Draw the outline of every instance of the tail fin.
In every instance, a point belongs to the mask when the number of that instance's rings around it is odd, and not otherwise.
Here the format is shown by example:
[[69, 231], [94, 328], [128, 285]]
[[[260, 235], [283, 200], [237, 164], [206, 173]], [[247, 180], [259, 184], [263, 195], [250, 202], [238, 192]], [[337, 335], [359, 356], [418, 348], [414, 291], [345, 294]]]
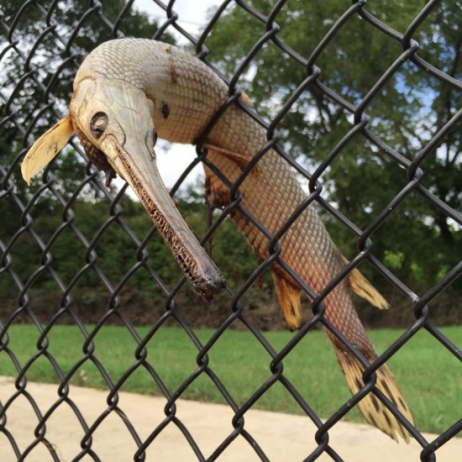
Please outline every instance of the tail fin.
[[[402, 425], [385, 406], [374, 394], [368, 393], [358, 404], [359, 409], [367, 421], [378, 428], [398, 442], [398, 435], [402, 437], [406, 443], [410, 443], [410, 436], [408, 432]], [[377, 381], [375, 386], [391, 401], [406, 419], [413, 423], [413, 418], [405, 399], [398, 387], [392, 374], [386, 365], [376, 371], [377, 377]], [[348, 352], [335, 348], [336, 355], [349, 387], [352, 394], [357, 393], [364, 385], [362, 376], [364, 369], [357, 359]]]

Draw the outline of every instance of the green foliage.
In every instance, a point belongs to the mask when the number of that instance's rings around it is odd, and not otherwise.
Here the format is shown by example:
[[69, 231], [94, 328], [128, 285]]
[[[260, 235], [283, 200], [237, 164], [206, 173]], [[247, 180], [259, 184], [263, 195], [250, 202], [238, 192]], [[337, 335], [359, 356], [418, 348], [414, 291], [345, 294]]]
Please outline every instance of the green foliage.
[[[126, 2], [122, 0], [103, 2], [100, 12], [97, 8], [89, 15], [90, 3], [67, 0], [59, 2], [59, 7], [51, 0], [46, 0], [40, 3], [40, 8], [51, 13], [47, 22], [37, 5], [30, 3], [21, 8], [21, 4], [13, 0], [5, 0], [0, 6], [0, 14], [5, 24], [12, 24], [15, 17], [18, 17], [11, 38], [24, 57], [16, 53], [6, 53], [2, 58], [2, 71], [0, 75], [0, 86], [5, 95], [12, 95], [8, 105], [9, 110], [16, 111], [15, 120], [23, 125], [36, 139], [59, 120], [61, 115], [66, 114], [72, 92], [73, 79], [79, 64], [95, 47], [103, 42], [114, 38], [120, 32], [127, 36], [134, 36], [148, 38], [152, 37], [158, 28], [157, 22], [135, 8], [130, 9], [115, 32], [102, 20], [101, 13], [114, 25]], [[55, 186], [61, 192], [73, 191], [81, 181], [85, 167], [84, 160], [71, 149], [65, 149], [52, 163], [53, 171], [60, 180]], [[5, 122], [0, 129], [0, 165], [6, 168], [17, 167], [22, 157], [24, 148], [32, 144], [33, 138], [23, 139], [23, 135], [12, 122]], [[69, 53], [52, 32], [45, 33], [48, 27], [48, 21], [57, 26], [60, 36], [65, 40], [75, 33]], [[22, 180], [18, 168], [12, 168], [12, 176], [16, 181], [17, 194], [23, 199], [29, 190]], [[0, 48], [7, 50], [8, 39], [6, 30], [0, 27]], [[174, 37], [169, 34], [163, 34], [162, 40], [174, 44]], [[40, 176], [32, 179], [32, 186], [36, 187], [42, 184]], [[24, 78], [33, 68], [35, 72], [34, 77]], [[38, 37], [41, 37], [38, 48], [32, 53]], [[93, 194], [100, 194], [97, 188], [93, 188]], [[44, 106], [52, 102], [45, 110]]]
[[[140, 263], [144, 248], [149, 255], [148, 262], [169, 286], [181, 279], [181, 272], [139, 203], [127, 197], [122, 200], [122, 220], [142, 243], [148, 235], [147, 243], [139, 247], [116, 216], [109, 218], [111, 208], [99, 190], [90, 181], [75, 199], [71, 199], [86, 174], [86, 166], [74, 150], [68, 147], [52, 164], [56, 179], [52, 187], [61, 197], [51, 192], [43, 192], [30, 210], [34, 220], [31, 230], [23, 229], [22, 210], [14, 200], [0, 200], [0, 240], [11, 247], [12, 267], [23, 281], [27, 281], [46, 258], [42, 250], [48, 247], [53, 257], [52, 267], [66, 285], [78, 274], [78, 288], [85, 287], [82, 297], [97, 298], [98, 291], [106, 290], [96, 272], [102, 271], [111, 285], [119, 285], [128, 271], [137, 267], [135, 277], [125, 284], [151, 291], [160, 290]], [[416, 292], [427, 290], [461, 260], [462, 230], [416, 194], [411, 194], [372, 236], [374, 254]], [[462, 94], [406, 61], [365, 109], [371, 120], [367, 128], [407, 159], [413, 159], [462, 104]], [[387, 209], [391, 200], [407, 185], [406, 171], [359, 134], [354, 137], [321, 175], [325, 196], [361, 229], [367, 228], [378, 214]], [[321, 69], [320, 81], [352, 104], [358, 105], [387, 69], [402, 53], [402, 45], [353, 14], [314, 63]], [[352, 128], [353, 117], [343, 108], [329, 100], [312, 84], [301, 94], [277, 127], [285, 148], [312, 172]], [[268, 43], [258, 53], [237, 83], [251, 95], [258, 113], [273, 118], [307, 76], [307, 69], [289, 58], [274, 44]], [[335, 0], [293, 0], [275, 18], [281, 28], [278, 37], [307, 59], [325, 35], [346, 9], [346, 3]], [[455, 78], [462, 78], [462, 62], [459, 58], [461, 11], [452, 0], [438, 6], [413, 36], [421, 45], [419, 55]], [[213, 29], [206, 42], [211, 51], [209, 58], [230, 76], [267, 28], [238, 6], [228, 9]], [[422, 183], [441, 200], [460, 211], [462, 195], [461, 130], [453, 130], [421, 165], [425, 173]], [[231, 220], [226, 219], [213, 236], [212, 256], [232, 286], [240, 285], [256, 267], [255, 259]], [[41, 177], [34, 179], [30, 191], [20, 177], [18, 165], [24, 152], [23, 135], [14, 125], [6, 123], [0, 131], [1, 165], [10, 170], [16, 196], [25, 205], [42, 184]], [[397, 30], [403, 33], [422, 7], [422, 2], [394, 0], [367, 3], [367, 10]], [[98, 43], [111, 38], [111, 31], [96, 13], [87, 16], [77, 33], [75, 44], [76, 60], [82, 58]], [[39, 112], [43, 90], [31, 79], [24, 79], [11, 101], [22, 109], [19, 120], [28, 126]], [[206, 231], [207, 214], [200, 191], [196, 187], [180, 197], [178, 205], [183, 216], [200, 238]], [[23, 50], [29, 50], [46, 25], [35, 7], [31, 3], [23, 12], [14, 34]], [[44, 35], [37, 67], [40, 79], [47, 85], [53, 78], [66, 53], [55, 45], [55, 36]], [[76, 27], [89, 4], [65, 0], [66, 8], [56, 9], [52, 17], [60, 26], [60, 34], [69, 35]], [[144, 14], [132, 10], [121, 23], [123, 34], [151, 38], [158, 25]], [[334, 240], [348, 258], [356, 253], [356, 237], [326, 213], [320, 212]], [[60, 70], [53, 89], [57, 108], [64, 112], [70, 97], [75, 65], [70, 60], [68, 66]], [[0, 83], [6, 91], [12, 91], [25, 71], [24, 63], [13, 54], [1, 60], [5, 70], [0, 76]], [[30, 134], [37, 136], [56, 122], [56, 114], [47, 109], [35, 122]], [[34, 291], [60, 290], [46, 271], [33, 284]], [[114, 23], [124, 2], [118, 1], [103, 3], [103, 14]], [[5, 22], [10, 24], [18, 9], [18, 3], [8, 0], [1, 7]], [[252, 0], [250, 4], [264, 13], [270, 13], [274, 1]], [[8, 278], [0, 278], [0, 289], [11, 296], [16, 295]], [[365, 265], [360, 268], [381, 289], [384, 282]], [[73, 200], [63, 218], [63, 201]], [[29, 233], [37, 233], [43, 244], [38, 245]], [[163, 40], [173, 42], [172, 36], [164, 35]], [[94, 263], [89, 244], [97, 256]], [[4, 31], [0, 29], [0, 41], [5, 39]], [[74, 224], [82, 236], [75, 234]]]
[[[39, 292], [60, 290], [47, 270], [40, 269], [40, 264], [52, 256], [51, 270], [56, 272], [66, 286], [83, 269], [79, 282], [87, 288], [85, 294], [91, 298], [101, 281], [96, 275], [96, 271], [102, 270], [113, 284], [118, 284], [129, 269], [138, 262], [135, 256], [137, 247], [127, 233], [122, 231], [116, 219], [94, 244], [98, 257], [96, 263], [90, 264], [93, 255], [86, 255], [89, 243], [93, 244], [98, 231], [109, 215], [109, 203], [102, 202], [105, 196], [93, 182], [88, 182], [75, 200], [71, 197], [78, 191], [86, 174], [86, 163], [72, 147], [65, 148], [42, 174], [33, 178], [30, 190], [21, 177], [19, 166], [25, 153], [25, 148], [32, 143], [33, 138], [23, 139], [24, 134], [6, 118], [0, 129], [0, 164], [8, 173], [16, 200], [6, 196], [0, 203], [0, 241], [10, 248], [13, 269], [24, 283], [38, 270], [35, 277], [40, 274], [31, 289]], [[10, 107], [17, 111], [15, 118], [36, 138], [58, 121], [59, 114], [65, 114], [72, 94], [72, 84], [78, 64], [97, 45], [116, 36], [102, 19], [101, 13], [114, 24], [126, 3], [122, 0], [108, 1], [88, 15], [90, 3], [65, 0], [56, 7], [56, 2], [45, 0], [39, 6], [28, 3], [23, 9], [18, 2], [7, 0], [0, 6], [2, 20], [11, 25], [16, 17], [15, 28], [11, 33], [16, 46], [30, 61], [27, 68], [19, 53], [6, 53], [2, 58], [2, 72], [0, 76], [1, 91], [11, 95]], [[127, 36], [152, 37], [157, 29], [157, 22], [131, 7], [117, 29]], [[162, 266], [159, 272], [170, 281], [179, 275], [177, 266], [157, 236], [147, 245], [150, 253], [161, 260]], [[152, 226], [137, 203], [127, 199], [124, 210], [137, 233], [146, 234]], [[20, 204], [27, 204], [48, 177], [47, 172], [50, 168], [56, 176], [51, 189], [44, 190], [29, 210], [34, 220], [32, 228], [21, 228], [25, 224]], [[70, 52], [75, 59], [69, 60], [67, 51], [52, 33], [43, 34], [48, 25], [39, 8], [50, 11], [49, 22], [59, 25], [59, 33], [65, 40], [75, 33]], [[1, 295], [15, 296], [17, 288], [5, 277], [0, 279]], [[45, 89], [49, 84], [53, 97], [53, 107], [42, 108], [51, 98], [45, 95]], [[10, 39], [4, 29], [0, 27], [0, 43], [5, 44]], [[33, 66], [35, 78], [22, 78]], [[39, 47], [29, 56], [38, 37], [42, 35]], [[175, 39], [169, 34], [164, 34], [162, 40], [173, 43]], [[63, 202], [71, 200], [70, 208], [64, 213]], [[74, 229], [75, 224], [81, 234], [80, 239]], [[143, 275], [147, 286], [149, 278]], [[32, 232], [39, 241], [31, 237]], [[143, 215], [143, 223], [138, 219]]]
[[[33, 223], [31, 229], [51, 253], [53, 260], [51, 266], [67, 286], [83, 268], [85, 273], [79, 284], [84, 284], [86, 294], [101, 289], [101, 282], [95, 271], [99, 269], [113, 286], [118, 285], [132, 268], [139, 263], [138, 255], [142, 258], [142, 250], [146, 251], [149, 257], [147, 263], [151, 265], [167, 285], [173, 286], [182, 276], [180, 269], [163, 241], [153, 229], [153, 225], [141, 204], [126, 195], [121, 204], [123, 212], [115, 217], [110, 218], [110, 203], [102, 201], [75, 200], [65, 216], [61, 216], [62, 211], [59, 202], [47, 196], [42, 198], [33, 212]], [[221, 269], [231, 285], [236, 286], [244, 281], [255, 267], [255, 260], [250, 249], [233, 223], [228, 218], [214, 237], [212, 254], [214, 260]], [[30, 235], [29, 231], [23, 231], [11, 247], [12, 268], [23, 281], [27, 281], [43, 259], [41, 248]], [[178, 205], [180, 211], [197, 236], [203, 236], [207, 227], [207, 210], [204, 204], [194, 201], [179, 200]], [[0, 240], [8, 242], [20, 226], [20, 212], [14, 208], [5, 224], [9, 225], [0, 229]], [[151, 277], [144, 269], [140, 268], [137, 273], [135, 290], [152, 291], [158, 290]], [[33, 287], [37, 290], [44, 288], [51, 290], [57, 290], [56, 284], [50, 279], [40, 279]], [[0, 288], [13, 295], [5, 278], [0, 278]], [[146, 246], [139, 245], [124, 229], [124, 225], [128, 227], [141, 244], [147, 237]], [[93, 250], [96, 260], [93, 265], [87, 265], [94, 257], [87, 252], [90, 245]]]
[[[369, 118], [368, 130], [411, 161], [437, 132], [450, 120], [462, 103], [462, 92], [425, 72], [410, 62], [405, 62], [364, 109]], [[424, 201], [419, 195], [411, 194], [372, 236], [374, 256], [393, 265], [389, 268], [416, 291], [428, 288], [460, 260], [462, 232], [446, 215]], [[367, 228], [378, 214], [387, 209], [391, 200], [408, 184], [407, 172], [360, 134], [356, 134], [319, 177], [324, 186], [324, 195], [361, 229]], [[318, 80], [353, 105], [359, 105], [385, 72], [402, 54], [402, 44], [372, 26], [354, 13], [313, 63], [322, 70]], [[310, 84], [292, 105], [277, 127], [284, 148], [312, 172], [353, 127], [353, 116], [341, 106], [328, 99], [315, 84]], [[238, 81], [239, 86], [249, 93], [257, 111], [268, 118], [274, 117], [312, 70], [291, 59], [273, 43], [269, 41], [258, 53]], [[335, 0], [294, 0], [277, 14], [275, 21], [280, 27], [277, 37], [308, 60], [316, 47], [347, 8], [347, 3]], [[462, 13], [459, 3], [451, 0], [440, 4], [412, 36], [420, 45], [419, 55], [458, 80], [462, 78], [462, 62], [460, 56]], [[241, 7], [228, 8], [206, 41], [212, 60], [218, 62], [224, 72], [232, 74], [256, 42], [266, 31], [266, 25], [251, 16]], [[462, 164], [460, 160], [462, 148], [462, 132], [456, 129], [450, 132], [434, 152], [419, 165], [425, 172], [422, 184], [440, 199], [459, 211], [462, 206]], [[403, 34], [423, 7], [421, 0], [368, 2], [365, 8], [376, 17]], [[347, 257], [356, 253], [355, 236], [343, 228], [331, 217], [325, 214], [324, 218], [334, 239]], [[275, 3], [264, 0], [251, 0], [249, 5], [268, 15]], [[398, 265], [396, 260], [390, 261], [390, 253], [403, 256]]]

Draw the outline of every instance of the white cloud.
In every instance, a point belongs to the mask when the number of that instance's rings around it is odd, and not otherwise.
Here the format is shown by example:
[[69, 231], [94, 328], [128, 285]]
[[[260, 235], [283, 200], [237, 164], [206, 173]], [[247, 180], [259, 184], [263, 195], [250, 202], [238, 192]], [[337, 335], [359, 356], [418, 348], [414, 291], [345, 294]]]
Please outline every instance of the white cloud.
[[[172, 8], [179, 16], [177, 23], [193, 36], [197, 36], [207, 19], [207, 12], [209, 8], [219, 5], [221, 2], [217, 0], [198, 0], [194, 1], [188, 0], [176, 0]], [[167, 18], [165, 11], [151, 0], [136, 0], [134, 4], [135, 8], [146, 13], [151, 17], [161, 22]], [[175, 33], [174, 28], [170, 28], [169, 31], [174, 34], [180, 43], [187, 41], [180, 35]]]
[[[167, 150], [166, 145], [159, 141], [156, 147], [157, 159], [157, 164], [163, 180], [166, 186], [170, 189], [181, 175], [186, 167], [195, 159], [196, 155], [195, 148], [190, 145], [171, 144]], [[194, 36], [199, 36], [201, 29], [206, 22], [208, 9], [221, 3], [219, 0], [202, 0], [198, 1], [184, 0], [177, 0], [172, 8], [179, 16], [178, 24]], [[166, 14], [160, 7], [150, 0], [137, 0], [134, 5], [139, 10], [144, 12], [161, 23], [167, 18]], [[199, 165], [189, 174], [183, 187], [189, 184], [196, 183], [198, 176], [203, 173], [203, 168]], [[175, 33], [178, 43], [184, 43], [185, 39], [180, 35]], [[174, 29], [169, 27], [169, 32], [174, 33]]]

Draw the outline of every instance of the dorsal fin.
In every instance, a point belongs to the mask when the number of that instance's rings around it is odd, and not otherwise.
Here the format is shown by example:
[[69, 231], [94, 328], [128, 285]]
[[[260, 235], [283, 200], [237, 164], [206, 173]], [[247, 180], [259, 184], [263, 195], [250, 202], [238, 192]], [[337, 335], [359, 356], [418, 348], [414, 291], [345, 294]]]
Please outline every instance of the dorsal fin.
[[[380, 309], [389, 309], [389, 304], [385, 299], [360, 272], [358, 269], [354, 268], [348, 275], [348, 282], [351, 288], [357, 295], [366, 300], [374, 306]], [[348, 260], [344, 257], [342, 257], [345, 264], [348, 264]]]

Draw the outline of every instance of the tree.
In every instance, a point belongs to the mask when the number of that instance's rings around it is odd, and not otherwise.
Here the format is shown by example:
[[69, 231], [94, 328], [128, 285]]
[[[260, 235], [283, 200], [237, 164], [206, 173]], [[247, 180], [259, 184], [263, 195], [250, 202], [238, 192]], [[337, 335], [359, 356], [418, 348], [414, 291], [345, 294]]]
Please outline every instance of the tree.
[[[72, 85], [76, 70], [87, 54], [99, 44], [118, 36], [152, 37], [158, 28], [157, 22], [150, 19], [147, 15], [132, 8], [127, 11], [117, 30], [112, 30], [107, 21], [115, 24], [120, 13], [125, 5], [123, 0], [105, 2], [101, 9], [96, 8], [92, 10], [87, 2], [75, 2], [67, 0], [58, 4], [48, 1], [44, 7], [29, 3], [23, 9], [16, 1], [8, 0], [0, 6], [4, 24], [12, 24], [14, 18], [18, 18], [15, 29], [0, 28], [0, 49], [7, 51], [11, 41], [15, 47], [3, 56], [0, 77], [0, 87], [5, 96], [10, 98], [7, 107], [8, 113], [20, 108], [15, 115], [15, 119], [36, 138], [53, 125], [66, 112], [72, 92]], [[58, 177], [67, 179], [56, 184], [59, 190], [69, 192], [74, 191], [79, 185], [84, 173], [85, 165], [73, 150], [67, 149], [56, 160], [54, 170], [59, 172]], [[0, 124], [0, 138], [8, 148], [1, 153], [0, 165], [10, 166], [14, 158], [31, 142], [31, 138], [25, 140], [14, 123]], [[18, 193], [27, 189], [16, 170]], [[174, 38], [169, 34], [164, 34], [163, 40], [174, 44]], [[51, 27], [47, 28], [46, 19], [50, 21]], [[33, 181], [37, 184], [41, 182], [39, 177]], [[94, 193], [98, 193], [97, 188], [93, 188]], [[50, 105], [43, 110], [46, 104]]]
[[[407, 61], [400, 67], [383, 88], [367, 105], [368, 129], [384, 142], [411, 161], [462, 104], [462, 92]], [[373, 252], [411, 286], [421, 289], [436, 282], [445, 272], [459, 261], [462, 239], [460, 227], [417, 195], [409, 197], [373, 236]], [[342, 150], [320, 177], [325, 189], [325, 196], [363, 230], [407, 183], [406, 171], [361, 135], [356, 135]], [[402, 45], [354, 13], [313, 63], [322, 71], [318, 80], [353, 105], [357, 107], [380, 78], [402, 53]], [[284, 148], [312, 172], [335, 146], [353, 127], [353, 115], [327, 96], [314, 84], [303, 92], [277, 126]], [[237, 83], [250, 95], [257, 112], [270, 119], [276, 115], [308, 74], [305, 66], [291, 59], [272, 42], [268, 42], [256, 55]], [[294, 0], [284, 6], [274, 19], [280, 27], [277, 37], [307, 60], [348, 6], [347, 2], [333, 0], [316, 0], [308, 3], [302, 0]], [[412, 37], [420, 43], [419, 55], [454, 78], [462, 78], [461, 42], [462, 9], [459, 1], [440, 3]], [[266, 31], [266, 25], [237, 6], [225, 12], [211, 32], [206, 42], [212, 63], [218, 61], [221, 68], [227, 75], [233, 74], [246, 55]], [[457, 210], [461, 210], [462, 132], [454, 129], [443, 141], [435, 154], [430, 155], [421, 166], [425, 173], [423, 184], [439, 198]], [[419, 1], [404, 2], [393, 0], [366, 4], [368, 11], [393, 29], [404, 33], [424, 5]], [[355, 237], [326, 214], [327, 225], [334, 238], [346, 255], [354, 253]], [[270, 14], [273, 3], [265, 0], [250, 0], [249, 5], [264, 14]]]
[[[83, 59], [97, 45], [118, 35], [152, 38], [158, 27], [157, 22], [150, 19], [147, 15], [132, 8], [127, 11], [117, 30], [111, 30], [110, 23], [115, 24], [126, 3], [122, 0], [107, 2], [100, 8], [91, 8], [91, 2], [74, 2], [67, 0], [60, 2], [20, 3], [11, 0], [7, 0], [0, 5], [0, 59], [2, 72], [0, 72], [0, 101], [5, 102], [1, 107], [0, 128], [0, 210], [1, 221], [0, 232], [0, 248], [7, 245], [23, 224], [21, 220], [22, 211], [16, 200], [8, 200], [14, 196], [25, 206], [42, 182], [41, 176], [34, 178], [30, 190], [22, 179], [18, 168], [25, 150], [36, 139], [66, 113], [72, 92], [72, 85], [76, 70]], [[77, 214], [83, 210], [88, 219], [83, 225], [82, 232], [91, 240], [101, 223], [101, 217], [107, 214], [107, 204], [98, 204], [105, 197], [93, 182], [89, 182], [76, 198], [72, 197], [85, 176], [86, 162], [72, 147], [68, 147], [54, 160], [52, 168], [56, 178], [53, 184], [53, 192], [45, 189], [31, 211], [34, 217], [33, 229], [46, 244], [61, 223], [62, 204], [58, 195], [73, 201], [71, 206]], [[54, 265], [60, 272], [63, 280], [67, 282], [75, 275], [76, 269], [81, 267], [85, 249], [74, 234], [64, 230], [53, 245]], [[41, 250], [35, 241], [25, 231], [14, 244], [11, 250], [15, 271], [23, 282], [27, 280], [35, 266], [32, 262], [40, 261]], [[112, 249], [114, 260], [124, 262], [119, 267], [118, 279], [127, 268], [126, 255], [117, 255], [117, 249]], [[7, 291], [12, 288], [10, 280], [2, 279], [3, 289]], [[164, 34], [163, 40], [172, 43], [175, 39], [169, 34]], [[104, 269], [113, 276], [115, 265]], [[44, 287], [47, 283], [39, 281], [35, 286]], [[13, 182], [15, 188], [9, 193], [9, 187]], [[31, 137], [23, 135], [29, 129]], [[119, 249], [122, 254], [125, 249]]]

